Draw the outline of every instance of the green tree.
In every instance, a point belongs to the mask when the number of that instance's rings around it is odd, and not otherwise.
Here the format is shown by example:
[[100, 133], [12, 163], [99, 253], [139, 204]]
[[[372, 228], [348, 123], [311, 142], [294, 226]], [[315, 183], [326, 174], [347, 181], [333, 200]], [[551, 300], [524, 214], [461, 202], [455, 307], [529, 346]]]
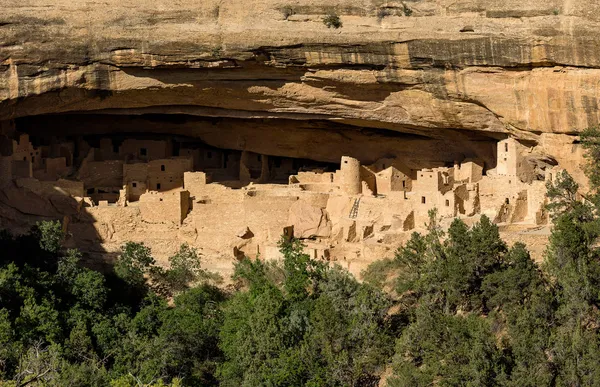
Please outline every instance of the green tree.
[[246, 282], [248, 290], [234, 295], [224, 308], [224, 319], [220, 335], [220, 343], [225, 359], [218, 369], [221, 385], [228, 386], [282, 385], [289, 386], [327, 386], [368, 385], [377, 380], [385, 359], [391, 355], [392, 349], [387, 313], [390, 306], [389, 299], [380, 291], [366, 284], [360, 284], [346, 272], [338, 268], [328, 269], [320, 262], [313, 260], [304, 252], [300, 241], [281, 242], [283, 278], [278, 276], [279, 269], [259, 261], [246, 260], [239, 263], [235, 274]]
[[39, 230], [40, 237], [39, 238], [39, 244], [42, 249], [51, 253], [56, 253], [60, 250], [63, 238], [62, 226], [59, 221], [42, 221], [37, 223], [37, 227]]
[[115, 274], [131, 286], [138, 287], [143, 287], [146, 282], [145, 274], [149, 273], [155, 263], [155, 261], [151, 254], [151, 250], [142, 243], [126, 242], [121, 248], [121, 252], [114, 267]]

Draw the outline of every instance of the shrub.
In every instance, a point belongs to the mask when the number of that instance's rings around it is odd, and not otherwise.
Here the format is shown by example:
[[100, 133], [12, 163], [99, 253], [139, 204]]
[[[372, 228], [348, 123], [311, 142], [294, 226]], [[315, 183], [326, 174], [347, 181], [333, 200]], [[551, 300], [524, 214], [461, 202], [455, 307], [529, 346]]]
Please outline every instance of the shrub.
[[286, 20], [291, 16], [295, 14], [295, 12], [291, 6], [286, 6], [282, 8], [281, 11], [283, 15], [285, 20]]
[[219, 45], [219, 46], [214, 47], [211, 52], [211, 56], [215, 58], [220, 59], [223, 51], [223, 47]]
[[383, 7], [385, 8], [379, 8], [377, 12], [377, 17], [380, 22], [386, 17], [389, 16], [391, 16], [393, 13], [390, 8]]
[[323, 23], [329, 28], [333, 28], [337, 29], [342, 27], [344, 25], [343, 24], [339, 16], [333, 13], [329, 14], [323, 18]]

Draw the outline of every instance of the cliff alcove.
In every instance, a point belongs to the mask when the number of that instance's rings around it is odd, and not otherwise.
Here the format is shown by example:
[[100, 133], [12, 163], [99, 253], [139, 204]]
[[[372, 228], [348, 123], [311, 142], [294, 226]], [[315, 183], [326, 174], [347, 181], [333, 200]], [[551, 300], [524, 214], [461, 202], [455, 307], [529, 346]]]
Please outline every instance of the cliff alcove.
[[[307, 240], [312, 255], [342, 262], [356, 272], [371, 260], [388, 255], [415, 229], [422, 228], [428, 209], [439, 208], [445, 220], [457, 216], [472, 220], [484, 213], [507, 229], [545, 227], [544, 184], [563, 168], [584, 184], [577, 132], [600, 121], [596, 86], [600, 78], [600, 59], [597, 48], [600, 7], [593, 3], [536, 0], [525, 5], [517, 1], [432, 1], [397, 3], [314, 0], [287, 4], [271, 0], [253, 0], [249, 2], [181, 0], [167, 6], [159, 2], [127, 0], [97, 2], [4, 0], [0, 22], [0, 124], [2, 164], [0, 225], [21, 231], [40, 218], [65, 218], [67, 232], [99, 254], [115, 251], [124, 240], [146, 240], [159, 256], [166, 256], [184, 240], [203, 250], [210, 264], [227, 271], [233, 259], [244, 254], [272, 258], [277, 257], [276, 242], [286, 229]], [[322, 21], [327, 14], [338, 14], [342, 28], [328, 28]]]

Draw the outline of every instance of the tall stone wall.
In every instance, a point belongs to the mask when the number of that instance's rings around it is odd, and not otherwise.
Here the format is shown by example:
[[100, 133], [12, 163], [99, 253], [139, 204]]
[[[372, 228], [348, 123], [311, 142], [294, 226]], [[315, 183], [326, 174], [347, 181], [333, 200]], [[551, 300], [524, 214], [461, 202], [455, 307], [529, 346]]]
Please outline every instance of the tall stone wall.
[[344, 192], [350, 195], [355, 195], [360, 194], [362, 190], [361, 175], [361, 166], [358, 160], [348, 156], [343, 156], [341, 160], [340, 169], [340, 186]]

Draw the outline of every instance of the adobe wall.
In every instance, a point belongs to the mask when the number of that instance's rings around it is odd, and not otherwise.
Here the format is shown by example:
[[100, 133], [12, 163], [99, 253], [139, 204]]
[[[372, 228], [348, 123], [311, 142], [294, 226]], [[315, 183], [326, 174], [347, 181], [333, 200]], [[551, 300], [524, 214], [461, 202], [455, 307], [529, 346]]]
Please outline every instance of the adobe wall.
[[99, 205], [103, 202], [107, 202], [106, 205], [109, 203], [116, 203], [120, 196], [120, 187], [107, 187], [97, 186], [95, 187], [86, 189], [86, 196], [91, 197], [92, 201]]
[[21, 177], [28, 178], [33, 177], [33, 170], [31, 161], [27, 160], [16, 160], [15, 161], [13, 157], [12, 166], [12, 174], [13, 178]]
[[197, 170], [204, 169], [201, 165], [201, 152], [203, 152], [199, 149], [191, 148], [181, 148], [179, 151], [179, 156], [182, 157], [191, 158], [193, 163], [193, 170]]
[[170, 222], [176, 225], [180, 225], [186, 217], [189, 210], [190, 196], [188, 191], [181, 190], [169, 192], [148, 192], [140, 196], [139, 203], [140, 212], [143, 220], [150, 223], [161, 223]]
[[454, 177], [456, 181], [464, 182], [469, 183], [474, 183], [480, 181], [483, 177], [483, 167], [484, 163], [482, 160], [472, 159], [466, 159], [460, 163], [455, 164], [454, 171]]
[[95, 149], [94, 156], [94, 161], [120, 160], [121, 158], [119, 154], [117, 145], [113, 143], [112, 139], [108, 138], [101, 138], [100, 141], [100, 145], [99, 149]]
[[509, 203], [513, 202], [517, 199], [519, 192], [520, 192], [528, 187], [515, 176], [492, 176], [479, 181], [479, 191], [481, 207], [481, 213], [487, 215], [491, 220], [497, 217], [501, 209], [504, 211], [506, 199], [508, 199]]
[[261, 198], [245, 197], [243, 204], [246, 222], [246, 224], [257, 236], [264, 236], [268, 240], [276, 242], [282, 235], [284, 227], [288, 226], [287, 220], [289, 211], [292, 205], [298, 201], [298, 197], [294, 196], [282, 196], [278, 197], [269, 197]]
[[548, 223], [548, 214], [545, 208], [547, 202], [545, 182], [535, 180], [527, 190], [528, 203], [528, 207], [526, 219], [528, 223], [539, 225]]
[[512, 204], [512, 212], [509, 221], [512, 223], [517, 223], [525, 221], [528, 214], [528, 198], [527, 191], [526, 190], [519, 192], [516, 198]]
[[31, 162], [32, 166], [32, 170], [39, 169], [41, 166], [42, 160], [40, 150], [33, 147], [29, 139], [29, 134], [22, 134], [17, 141], [13, 140], [13, 160], [18, 161], [27, 161]]
[[193, 169], [193, 160], [189, 158], [173, 158], [169, 159], [163, 159], [150, 161], [148, 164], [148, 175], [149, 189], [157, 191], [165, 191], [178, 188], [182, 188], [184, 183], [183, 179], [184, 173]]
[[148, 164], [144, 162], [140, 162], [138, 163], [127, 163], [123, 164], [123, 182], [128, 183], [133, 181], [140, 182], [145, 182], [148, 178]]
[[520, 180], [528, 183], [533, 180], [533, 170], [527, 161], [525, 156], [529, 151], [527, 148], [514, 139], [510, 138], [498, 142], [497, 147], [497, 159], [496, 174], [500, 176], [518, 176]]
[[172, 152], [170, 150], [170, 143], [162, 140], [149, 140], [125, 139], [119, 148], [119, 155], [123, 158], [126, 156], [132, 156], [137, 159], [147, 161], [159, 159], [164, 159], [170, 157]]
[[199, 198], [205, 190], [207, 182], [206, 174], [203, 172], [184, 172], [184, 183], [183, 185], [184, 189], [190, 192], [190, 196], [194, 198]]
[[[273, 164], [271, 175], [273, 179], [280, 180], [289, 179], [293, 174], [297, 172], [295, 169], [294, 170], [293, 160], [287, 158], [281, 159], [280, 158], [280, 162], [279, 166]], [[312, 173], [310, 172], [299, 172], [297, 173]]]
[[[246, 192], [242, 190], [229, 188], [218, 183], [210, 183], [212, 184], [207, 184], [198, 191], [195, 195], [194, 203], [202, 202], [205, 203], [242, 203], [246, 194]], [[199, 188], [197, 185], [197, 191]]]
[[457, 215], [468, 216], [468, 217], [473, 216], [480, 212], [479, 188], [479, 184], [475, 183], [470, 183], [466, 184], [462, 184], [458, 186], [454, 189], [455, 203], [455, 210]]
[[67, 166], [67, 161], [65, 157], [58, 157], [54, 158], [46, 158], [42, 160], [45, 166], [43, 177], [46, 180], [56, 180], [60, 177], [65, 176], [70, 170]]
[[127, 163], [123, 164], [123, 183], [126, 187], [126, 197], [128, 201], [135, 201], [139, 200], [139, 197], [147, 191], [148, 171], [148, 164], [144, 162], [138, 163]]
[[375, 174], [376, 182], [377, 194], [388, 194], [394, 191], [412, 191], [412, 180], [410, 177], [394, 167], [389, 167]]
[[[196, 228], [197, 235], [195, 239], [196, 244], [215, 254], [221, 254], [229, 252], [233, 253], [234, 247], [242, 251], [250, 256], [254, 256], [258, 250], [257, 246], [267, 243], [276, 244], [283, 232], [284, 227], [288, 226], [287, 222], [289, 209], [299, 198], [286, 196], [264, 197], [244, 196], [242, 202], [216, 202], [195, 204], [194, 208], [190, 215]], [[251, 244], [236, 235], [247, 228], [253, 233]]]
[[97, 187], [121, 187], [123, 184], [123, 161], [119, 160], [108, 160], [104, 161], [91, 161], [87, 162], [86, 175], [80, 177], [84, 183], [86, 188]]
[[314, 183], [334, 183], [334, 172], [305, 171], [301, 171], [294, 175], [289, 176], [289, 184], [294, 184], [301, 183], [299, 184]]
[[417, 192], [428, 193], [435, 192], [439, 192], [439, 184], [438, 171], [431, 169], [422, 169], [416, 174], [416, 179], [413, 183], [412, 191]]
[[[195, 169], [222, 169], [225, 163], [224, 161], [226, 156], [224, 152], [220, 150], [216, 149], [198, 149], [197, 152], [191, 152], [194, 157], [198, 157], [198, 166], [195, 165]], [[190, 150], [180, 149], [180, 155], [184, 156], [190, 154]], [[196, 159], [193, 160], [196, 162]], [[229, 158], [228, 161], [229, 164]]]
[[364, 166], [360, 166], [360, 178], [362, 186], [361, 188], [361, 192], [366, 195], [377, 195], [376, 177], [375, 173], [371, 170]]

